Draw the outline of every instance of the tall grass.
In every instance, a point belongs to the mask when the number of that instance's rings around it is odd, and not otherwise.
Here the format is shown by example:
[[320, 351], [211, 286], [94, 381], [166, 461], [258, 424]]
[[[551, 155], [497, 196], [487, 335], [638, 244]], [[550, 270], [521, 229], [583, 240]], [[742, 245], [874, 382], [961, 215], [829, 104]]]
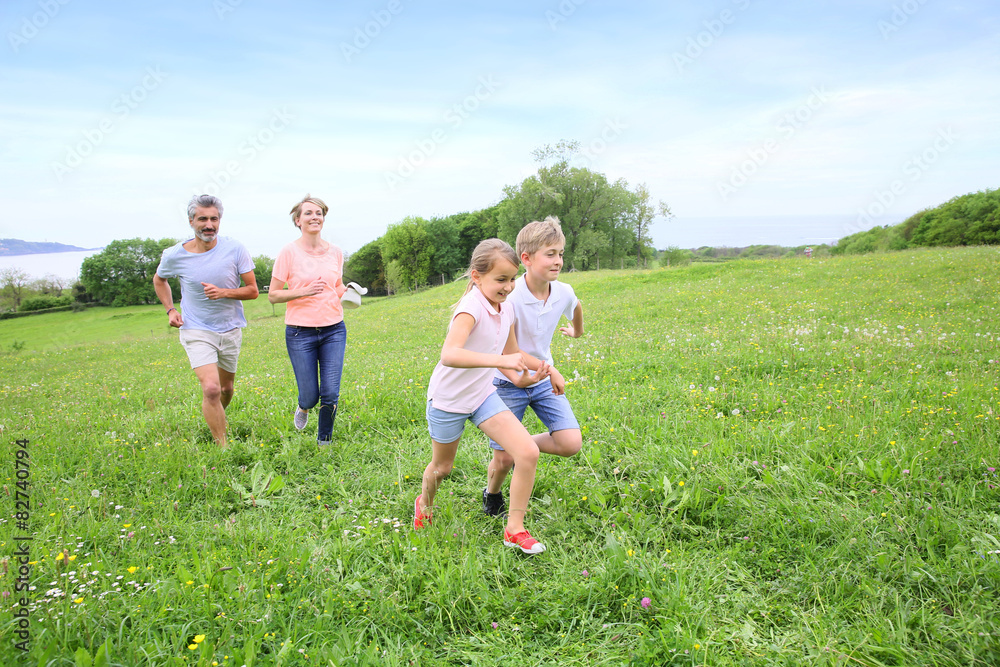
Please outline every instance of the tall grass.
[[[408, 296], [370, 300], [347, 316], [348, 349], [334, 447], [316, 450], [314, 418], [303, 435], [291, 428], [295, 391], [280, 315], [262, 300], [251, 305], [230, 420], [231, 448], [219, 452], [201, 418], [197, 382], [161, 309], [151, 307], [48, 315], [0, 322], [0, 426], [6, 442], [28, 437], [32, 460], [32, 641], [28, 657], [13, 649], [13, 623], [0, 628], [0, 654], [35, 664], [84, 665], [103, 650], [112, 665], [454, 665], [549, 664], [572, 665], [988, 665], [1000, 662], [1000, 492], [998, 488], [998, 252], [987, 247], [816, 260], [748, 261], [647, 271], [566, 274], [585, 305], [586, 336], [553, 341], [557, 365], [571, 382], [567, 392], [584, 430], [584, 452], [571, 459], [543, 457], [527, 522], [549, 551], [525, 558], [501, 546], [502, 525], [479, 510], [489, 451], [480, 432], [467, 428], [452, 477], [441, 487], [434, 527], [414, 534], [409, 523], [430, 447], [422, 412], [427, 381], [440, 350], [449, 310], [464, 286], [455, 284]], [[0, 523], [2, 555], [13, 553], [14, 521]], [[3, 589], [12, 590], [15, 567], [4, 568]]]

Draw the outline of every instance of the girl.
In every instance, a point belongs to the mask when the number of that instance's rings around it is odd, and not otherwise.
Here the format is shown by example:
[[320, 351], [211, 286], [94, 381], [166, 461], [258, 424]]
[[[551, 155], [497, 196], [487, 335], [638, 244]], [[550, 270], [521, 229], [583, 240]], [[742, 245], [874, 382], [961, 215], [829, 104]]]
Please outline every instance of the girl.
[[524, 517], [533, 486], [539, 451], [527, 430], [496, 394], [492, 381], [495, 368], [509, 369], [530, 376], [532, 383], [548, 377], [548, 365], [519, 351], [514, 331], [513, 310], [502, 306], [514, 286], [519, 264], [513, 249], [501, 239], [487, 239], [478, 244], [472, 255], [469, 272], [470, 281], [465, 294], [456, 306], [439, 361], [434, 370], [428, 388], [427, 418], [432, 442], [432, 459], [423, 473], [422, 492], [415, 500], [414, 528], [418, 530], [431, 523], [434, 497], [442, 478], [451, 472], [462, 432], [467, 418], [512, 455], [515, 464], [510, 487], [510, 507], [504, 532], [504, 545], [531, 554], [543, 553], [545, 546], [532, 537], [524, 527]]
[[293, 222], [301, 231], [301, 238], [283, 247], [274, 265], [267, 299], [271, 304], [286, 303], [286, 344], [298, 387], [298, 405], [292, 420], [296, 429], [303, 430], [307, 423], [309, 410], [319, 403], [318, 446], [330, 445], [337, 407], [346, 343], [346, 329], [340, 297], [348, 290], [342, 281], [343, 255], [340, 248], [322, 239], [321, 235], [328, 207], [322, 200], [306, 195], [290, 212]]

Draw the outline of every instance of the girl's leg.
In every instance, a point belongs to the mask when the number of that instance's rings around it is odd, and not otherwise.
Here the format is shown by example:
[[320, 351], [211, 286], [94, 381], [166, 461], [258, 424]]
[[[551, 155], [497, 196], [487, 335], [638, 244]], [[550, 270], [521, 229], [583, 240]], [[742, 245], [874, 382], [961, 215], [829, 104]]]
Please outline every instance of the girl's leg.
[[332, 437], [332, 431], [337, 409], [346, 343], [346, 326], [341, 322], [328, 328], [322, 333], [317, 351], [319, 370], [319, 392], [320, 402], [318, 432], [317, 437], [321, 443], [329, 442]]
[[433, 500], [442, 479], [451, 473], [455, 459], [460, 438], [450, 443], [440, 443], [432, 439], [432, 459], [425, 469], [422, 480], [422, 490], [420, 499], [418, 504], [423, 514], [430, 517], [432, 513]]
[[539, 450], [530, 435], [518, 419], [509, 411], [503, 411], [479, 423], [479, 428], [488, 436], [502, 446], [513, 457], [514, 467], [510, 487], [510, 500], [506, 530], [511, 535], [524, 531], [524, 518], [534, 483]]
[[291, 326], [286, 326], [286, 345], [298, 388], [298, 406], [304, 410], [308, 410], [315, 406], [319, 399], [319, 391], [317, 370], [318, 366], [318, 349], [314, 330]]
[[[494, 380], [497, 394], [519, 422], [522, 420], [530, 399], [529, 393], [526, 389], [518, 387], [508, 381]], [[513, 456], [501, 449], [493, 449], [493, 457], [488, 467], [487, 492], [491, 494], [501, 493], [503, 484], [514, 463]], [[496, 442], [492, 440], [491, 447]]]

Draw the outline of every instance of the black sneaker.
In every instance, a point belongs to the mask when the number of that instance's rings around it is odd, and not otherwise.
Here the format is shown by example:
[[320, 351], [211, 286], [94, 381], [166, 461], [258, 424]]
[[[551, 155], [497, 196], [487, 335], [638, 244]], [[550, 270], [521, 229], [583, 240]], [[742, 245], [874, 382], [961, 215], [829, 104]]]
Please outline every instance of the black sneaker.
[[503, 495], [502, 493], [490, 494], [486, 488], [483, 489], [483, 510], [485, 514], [492, 516], [506, 516], [506, 507]]

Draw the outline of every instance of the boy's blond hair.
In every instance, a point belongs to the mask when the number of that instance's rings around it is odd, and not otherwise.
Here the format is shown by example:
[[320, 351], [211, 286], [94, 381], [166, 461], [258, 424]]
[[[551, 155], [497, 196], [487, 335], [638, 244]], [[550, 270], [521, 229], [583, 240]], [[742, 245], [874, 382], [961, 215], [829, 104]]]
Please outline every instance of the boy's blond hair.
[[544, 220], [530, 222], [521, 229], [516, 238], [516, 253], [519, 258], [526, 253], [530, 256], [544, 247], [559, 244], [565, 245], [565, 236], [561, 228], [561, 224], [558, 218], [554, 216], [548, 216]]

